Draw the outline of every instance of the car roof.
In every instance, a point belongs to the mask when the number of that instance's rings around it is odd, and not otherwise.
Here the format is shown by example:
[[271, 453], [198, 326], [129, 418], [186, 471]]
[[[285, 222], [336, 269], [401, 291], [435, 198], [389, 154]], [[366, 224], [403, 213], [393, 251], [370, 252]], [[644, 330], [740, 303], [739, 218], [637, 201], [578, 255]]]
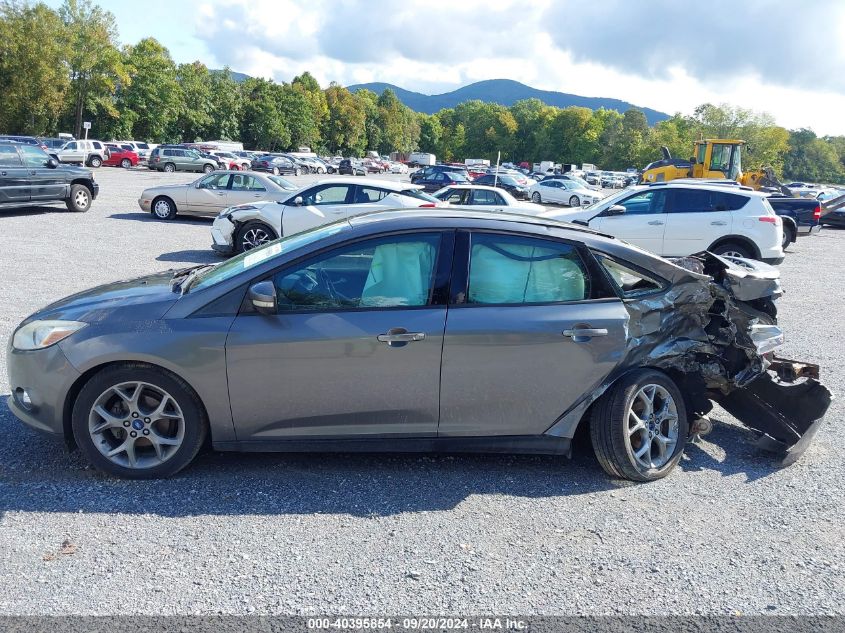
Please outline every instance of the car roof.
[[319, 180], [312, 185], [333, 184], [347, 184], [351, 185], [356, 184], [368, 185], [398, 192], [405, 191], [409, 189], [419, 190], [423, 188], [422, 186], [404, 182], [399, 182], [391, 180], [374, 179], [370, 178], [363, 180], [359, 177], [333, 177]]
[[492, 186], [487, 185], [483, 185], [467, 184], [458, 183], [445, 186], [444, 189], [455, 189], [478, 190], [482, 190], [493, 191], [497, 193], [507, 193], [506, 191]]
[[655, 188], [684, 189], [699, 189], [711, 191], [722, 191], [729, 190], [730, 192], [751, 197], [756, 197], [765, 198], [766, 194], [738, 184], [733, 181], [726, 180], [722, 181], [701, 182], [694, 179], [679, 179], [667, 182], [644, 184], [630, 187], [625, 191], [642, 191]]

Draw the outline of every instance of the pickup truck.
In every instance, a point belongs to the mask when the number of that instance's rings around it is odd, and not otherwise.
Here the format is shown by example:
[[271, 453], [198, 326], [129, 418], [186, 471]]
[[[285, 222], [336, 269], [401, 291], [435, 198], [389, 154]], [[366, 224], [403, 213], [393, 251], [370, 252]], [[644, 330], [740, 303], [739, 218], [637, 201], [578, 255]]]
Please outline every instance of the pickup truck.
[[768, 201], [776, 212], [783, 219], [783, 231], [784, 235], [783, 248], [796, 241], [799, 235], [811, 235], [819, 232], [821, 228], [821, 207], [819, 201], [814, 199], [777, 196], [769, 196]]

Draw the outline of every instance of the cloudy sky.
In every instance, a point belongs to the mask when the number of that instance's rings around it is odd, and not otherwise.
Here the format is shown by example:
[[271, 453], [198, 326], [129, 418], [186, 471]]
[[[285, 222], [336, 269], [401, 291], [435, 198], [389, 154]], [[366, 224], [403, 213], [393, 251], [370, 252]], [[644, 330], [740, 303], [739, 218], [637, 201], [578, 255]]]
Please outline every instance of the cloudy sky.
[[667, 0], [632, 1], [520, 0], [201, 0], [193, 2], [170, 0], [100, 0], [100, 5], [116, 14], [123, 44], [151, 35], [169, 47], [177, 63], [199, 59], [211, 67], [229, 66], [234, 70], [284, 81], [307, 69], [324, 85], [333, 80], [345, 85], [381, 80], [424, 93], [441, 93], [480, 79], [511, 78], [538, 88], [589, 96], [612, 97], [671, 113], [678, 111], [689, 113], [698, 103], [725, 102], [770, 113], [787, 128], [810, 127], [820, 134], [845, 134], [845, 0], [803, 0], [799, 4], [777, 0], [710, 1], [689, 3]]

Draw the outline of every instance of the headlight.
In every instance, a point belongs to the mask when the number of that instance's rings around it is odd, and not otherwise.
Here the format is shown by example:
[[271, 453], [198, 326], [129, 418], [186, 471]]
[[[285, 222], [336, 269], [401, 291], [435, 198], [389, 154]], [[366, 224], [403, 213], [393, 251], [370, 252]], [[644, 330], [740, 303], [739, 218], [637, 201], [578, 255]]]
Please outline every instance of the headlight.
[[66, 338], [87, 325], [86, 323], [74, 321], [50, 320], [38, 320], [27, 324], [19, 328], [15, 333], [13, 339], [13, 347], [18, 350], [34, 350], [48, 347]]

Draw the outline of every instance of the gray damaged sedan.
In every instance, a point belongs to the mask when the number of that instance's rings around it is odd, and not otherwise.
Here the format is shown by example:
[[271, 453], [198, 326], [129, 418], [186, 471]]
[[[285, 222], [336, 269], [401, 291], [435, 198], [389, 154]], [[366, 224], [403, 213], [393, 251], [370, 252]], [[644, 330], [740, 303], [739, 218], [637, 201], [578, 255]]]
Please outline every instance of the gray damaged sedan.
[[609, 475], [640, 481], [662, 478], [676, 466], [690, 436], [709, 430], [707, 414], [715, 401], [757, 432], [761, 447], [777, 452], [785, 465], [798, 458], [817, 430], [832, 399], [813, 365], [781, 359], [773, 354], [782, 341], [774, 307], [781, 290], [776, 269], [754, 262], [729, 260], [705, 253], [673, 263], [596, 232], [550, 220], [447, 210], [406, 211], [368, 214], [281, 239], [214, 266], [202, 266], [113, 283], [66, 298], [28, 317], [14, 332], [8, 350], [11, 410], [26, 424], [75, 444], [98, 469], [127, 478], [170, 476], [189, 464], [206, 444], [220, 451], [482, 451], [568, 455], [578, 426], [587, 425], [598, 460]]

